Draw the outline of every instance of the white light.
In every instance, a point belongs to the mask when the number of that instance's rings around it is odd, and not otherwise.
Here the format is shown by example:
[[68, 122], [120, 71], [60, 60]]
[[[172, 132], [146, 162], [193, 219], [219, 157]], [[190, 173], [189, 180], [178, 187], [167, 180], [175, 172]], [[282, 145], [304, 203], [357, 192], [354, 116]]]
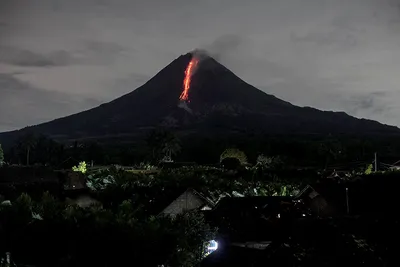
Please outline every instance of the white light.
[[210, 253], [218, 249], [218, 242], [214, 241], [216, 240], [211, 240], [209, 243], [209, 247], [208, 245], [207, 249]]
[[277, 218], [280, 218], [280, 214], [277, 214]]

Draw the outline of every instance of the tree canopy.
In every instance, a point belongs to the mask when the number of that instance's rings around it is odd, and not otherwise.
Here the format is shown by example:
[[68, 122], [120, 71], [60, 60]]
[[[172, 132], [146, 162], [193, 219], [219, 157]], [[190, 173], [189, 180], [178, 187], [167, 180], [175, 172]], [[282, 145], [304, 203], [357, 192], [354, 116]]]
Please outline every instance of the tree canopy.
[[228, 148], [221, 154], [220, 158], [220, 162], [227, 158], [236, 158], [242, 164], [246, 164], [247, 162], [247, 158], [246, 154], [242, 151], [238, 149], [234, 148]]
[[4, 154], [1, 144], [0, 145], [0, 166], [3, 164], [4, 160]]
[[172, 156], [177, 154], [181, 149], [180, 143], [178, 138], [170, 131], [166, 129], [160, 128], [161, 129], [156, 129], [150, 132], [146, 139], [147, 146], [148, 146], [151, 152], [151, 157], [153, 161], [157, 161], [163, 158], [168, 158], [169, 160]]
[[[104, 207], [97, 205], [86, 208], [68, 204], [55, 198], [48, 193], [44, 193], [41, 199], [35, 201], [28, 194], [23, 194], [10, 205], [0, 207], [0, 240], [4, 241], [16, 251], [14, 258], [15, 262], [27, 262], [40, 266], [54, 265], [59, 266], [71, 266], [77, 263], [92, 266], [136, 265], [145, 266], [156, 266], [160, 265], [190, 267], [196, 265], [202, 257], [201, 245], [214, 238], [215, 230], [208, 225], [201, 213], [194, 211], [185, 212], [174, 218], [159, 216], [142, 216], [131, 199], [127, 199], [114, 207]], [[41, 246], [32, 246], [32, 240], [41, 240]], [[47, 253], [43, 258], [43, 251]]]
[[79, 163], [78, 166], [74, 166], [73, 165], [72, 170], [76, 172], [86, 173], [87, 169], [87, 166], [85, 161], [83, 161]]

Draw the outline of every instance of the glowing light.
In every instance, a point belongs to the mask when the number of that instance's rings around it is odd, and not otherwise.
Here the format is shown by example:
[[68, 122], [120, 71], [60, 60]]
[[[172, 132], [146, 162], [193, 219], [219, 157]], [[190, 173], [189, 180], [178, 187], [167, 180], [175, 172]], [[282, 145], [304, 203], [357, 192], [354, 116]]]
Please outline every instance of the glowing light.
[[196, 67], [198, 63], [198, 59], [194, 58], [192, 58], [192, 59], [189, 63], [185, 71], [185, 77], [183, 83], [183, 90], [179, 98], [180, 100], [184, 101], [188, 101], [189, 99], [189, 95], [188, 95], [190, 88], [191, 82], [191, 78]]
[[214, 251], [218, 249], [218, 242], [217, 242], [213, 240], [211, 242], [210, 240], [210, 245], [208, 246], [208, 250], [210, 250]]
[[206, 249], [205, 256], [207, 256], [218, 249], [218, 242], [214, 240], [212, 240], [208, 242]]

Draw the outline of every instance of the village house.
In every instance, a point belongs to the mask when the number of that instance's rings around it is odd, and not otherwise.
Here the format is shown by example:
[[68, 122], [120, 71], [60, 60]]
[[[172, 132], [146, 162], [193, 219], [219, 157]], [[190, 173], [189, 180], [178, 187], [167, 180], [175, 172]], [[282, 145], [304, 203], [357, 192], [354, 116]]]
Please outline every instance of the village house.
[[390, 170], [395, 171], [399, 171], [400, 169], [400, 160], [392, 164], [391, 165], [389, 168]]
[[197, 209], [202, 210], [211, 210], [216, 204], [209, 198], [205, 196], [197, 191], [193, 189], [189, 188], [184, 192], [180, 195], [166, 207], [161, 211], [160, 215], [168, 215], [173, 217], [186, 211]]
[[79, 172], [77, 172], [70, 170], [65, 171], [61, 171], [61, 176], [63, 177], [64, 193], [67, 203], [75, 205], [84, 208], [90, 207], [92, 205], [103, 205], [91, 195], [89, 190], [86, 184], [86, 180], [83, 174]]
[[350, 178], [351, 177], [351, 173], [348, 171], [346, 171], [334, 170], [331, 174], [327, 176], [327, 179], [342, 180], [346, 180]]
[[294, 197], [294, 201], [303, 201], [304, 203], [312, 212], [314, 214], [321, 217], [329, 216], [333, 214], [334, 210], [332, 206], [328, 204], [327, 200], [311, 186], [309, 185], [308, 185], [300, 191], [297, 196]]
[[77, 172], [70, 170], [66, 171], [63, 171], [62, 174], [63, 178], [64, 176], [64, 190], [78, 190], [86, 188], [86, 180], [84, 176], [81, 172]]

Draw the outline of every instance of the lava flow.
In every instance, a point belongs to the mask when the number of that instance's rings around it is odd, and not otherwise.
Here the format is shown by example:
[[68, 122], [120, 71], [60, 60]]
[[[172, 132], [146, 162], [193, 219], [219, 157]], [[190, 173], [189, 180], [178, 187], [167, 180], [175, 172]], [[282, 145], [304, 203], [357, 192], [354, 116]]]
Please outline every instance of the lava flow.
[[191, 82], [191, 78], [196, 67], [198, 63], [198, 59], [194, 58], [192, 58], [187, 67], [185, 71], [185, 77], [183, 83], [183, 90], [179, 98], [182, 101], [188, 101], [189, 97], [188, 93], [189, 93]]

